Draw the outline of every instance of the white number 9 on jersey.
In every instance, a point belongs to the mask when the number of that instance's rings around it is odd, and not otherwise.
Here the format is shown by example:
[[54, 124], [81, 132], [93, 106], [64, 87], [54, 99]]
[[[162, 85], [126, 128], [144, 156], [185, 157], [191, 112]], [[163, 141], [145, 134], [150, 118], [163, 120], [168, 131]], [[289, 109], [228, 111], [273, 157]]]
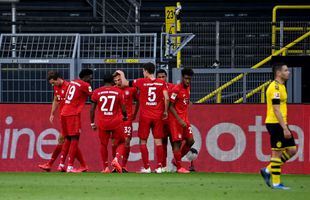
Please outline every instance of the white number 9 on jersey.
[[73, 85], [72, 84], [68, 90], [67, 96], [67, 100], [72, 100], [73, 97], [76, 90], [76, 87]]

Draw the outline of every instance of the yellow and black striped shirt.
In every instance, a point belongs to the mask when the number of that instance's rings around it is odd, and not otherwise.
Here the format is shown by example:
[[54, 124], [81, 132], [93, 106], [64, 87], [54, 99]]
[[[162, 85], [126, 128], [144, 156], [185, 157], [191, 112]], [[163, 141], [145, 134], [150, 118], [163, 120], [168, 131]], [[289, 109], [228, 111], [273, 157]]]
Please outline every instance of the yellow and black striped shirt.
[[265, 123], [279, 123], [279, 122], [276, 117], [274, 112], [273, 105], [277, 105], [276, 104], [280, 105], [280, 111], [282, 115], [284, 121], [287, 125], [287, 94], [285, 85], [280, 83], [275, 80], [269, 85], [269, 86], [266, 93], [267, 103], [267, 114], [266, 118]]

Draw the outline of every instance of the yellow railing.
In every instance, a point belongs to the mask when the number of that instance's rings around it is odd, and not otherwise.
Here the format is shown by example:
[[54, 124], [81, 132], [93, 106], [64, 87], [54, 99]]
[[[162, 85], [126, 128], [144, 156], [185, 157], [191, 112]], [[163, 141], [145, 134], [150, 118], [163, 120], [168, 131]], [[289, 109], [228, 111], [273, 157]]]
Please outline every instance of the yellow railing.
[[[279, 30], [277, 26], [276, 27], [277, 10], [284, 9], [295, 9], [293, 10], [300, 9], [310, 9], [310, 5], [278, 5], [273, 8], [272, 15], [272, 53], [273, 55], [276, 51], [276, 31]], [[284, 30], [291, 30], [296, 31], [296, 29], [294, 30], [291, 28], [284, 28]], [[296, 28], [295, 26], [294, 28]]]
[[[263, 60], [251, 67], [253, 69], [259, 68], [260, 67], [268, 62], [272, 59], [272, 56], [277, 56], [284, 52], [306, 38], [310, 36], [310, 31], [309, 31], [284, 47], [277, 51], [273, 54], [269, 56]], [[195, 102], [198, 103], [202, 103], [207, 100], [211, 98], [216, 95], [218, 95], [217, 98], [217, 103], [220, 103], [221, 101], [221, 91], [228, 87], [242, 78], [244, 78], [242, 77], [248, 73], [244, 73], [237, 76], [228, 82], [224, 84], [209, 94], [197, 101]]]
[[[262, 84], [247, 94], [246, 93], [246, 98], [248, 98], [252, 96], [258, 92], [260, 91], [261, 93], [261, 103], [265, 103], [265, 90], [266, 86], [268, 86], [271, 82], [271, 80], [268, 81]], [[244, 100], [244, 98], [242, 97], [240, 98], [233, 103], [242, 103]]]

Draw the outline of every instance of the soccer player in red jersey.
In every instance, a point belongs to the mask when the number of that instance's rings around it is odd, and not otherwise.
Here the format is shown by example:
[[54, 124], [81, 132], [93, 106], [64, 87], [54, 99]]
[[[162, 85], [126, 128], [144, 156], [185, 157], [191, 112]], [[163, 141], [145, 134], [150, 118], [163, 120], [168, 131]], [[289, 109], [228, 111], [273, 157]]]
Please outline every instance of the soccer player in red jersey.
[[[137, 88], [134, 87], [122, 86], [121, 76], [116, 71], [113, 75], [115, 85], [123, 91], [127, 114], [128, 114], [128, 120], [124, 122], [124, 127], [123, 125], [124, 130], [125, 142], [125, 152], [122, 165], [123, 171], [124, 172], [128, 172], [127, 167], [127, 162], [129, 157], [130, 151], [130, 140], [131, 142], [133, 128], [132, 124], [135, 119], [139, 109], [139, 102], [137, 98]], [[134, 111], [133, 110], [133, 105], [135, 100], [137, 102], [136, 103]]]
[[99, 88], [94, 91], [92, 97], [91, 96], [92, 106], [90, 112], [90, 117], [92, 129], [96, 130], [97, 126], [95, 124], [95, 110], [98, 104], [98, 122], [99, 136], [101, 144], [101, 155], [103, 163], [103, 168], [102, 173], [109, 173], [110, 171], [108, 167], [108, 152], [107, 148], [110, 136], [113, 138], [113, 142], [112, 146], [116, 146], [116, 154], [111, 164], [115, 168], [117, 172], [122, 173], [122, 168], [119, 162], [123, 157], [125, 149], [125, 138], [123, 132], [123, 120], [126, 121], [127, 119], [127, 115], [123, 91], [119, 88], [113, 86], [113, 75], [108, 75], [104, 77], [104, 86]]
[[[190, 103], [190, 83], [191, 79], [194, 74], [193, 70], [189, 68], [185, 68], [181, 71], [182, 75], [182, 81], [172, 89], [170, 97], [170, 103], [169, 108], [172, 114], [169, 117], [170, 128], [171, 132], [171, 136], [174, 158], [173, 163], [177, 168], [177, 173], [188, 173], [190, 172], [181, 166], [181, 158], [188, 153], [191, 147], [194, 143], [194, 140], [190, 123], [188, 119], [188, 107]], [[186, 142], [182, 145], [183, 140]]]
[[[164, 120], [163, 121], [163, 126], [164, 136], [162, 141], [163, 145], [163, 157], [162, 168], [162, 172], [166, 172], [168, 171], [167, 166], [167, 153], [168, 137], [171, 138], [171, 135], [169, 126], [169, 122], [168, 118]], [[172, 89], [175, 85], [171, 83], [168, 83], [167, 80], [167, 73], [164, 69], [160, 69], [156, 71], [156, 76], [157, 78], [162, 80], [166, 82], [167, 82], [168, 89], [168, 90], [169, 96]]]
[[[52, 107], [49, 119], [50, 123], [53, 124], [53, 122], [56, 110], [59, 108], [59, 113], [60, 113], [64, 104], [65, 95], [68, 87], [70, 83], [63, 79], [59, 73], [55, 71], [49, 71], [47, 75], [47, 78], [49, 82], [53, 87], [54, 92], [54, 96], [52, 104]], [[46, 163], [37, 165], [40, 166], [38, 167], [46, 171], [50, 171], [53, 164], [57, 158], [61, 151], [64, 140], [63, 134], [62, 132], [58, 139], [58, 144], [54, 150], [52, 154], [51, 159]]]
[[140, 139], [140, 149], [142, 157], [143, 163], [143, 167], [140, 172], [143, 173], [151, 173], [151, 168], [150, 168], [148, 151], [147, 146], [147, 141], [151, 127], [154, 138], [156, 149], [157, 163], [157, 167], [155, 170], [156, 173], [162, 173], [163, 148], [162, 144], [163, 132], [163, 124], [162, 120], [168, 118], [168, 111], [169, 97], [167, 89], [167, 85], [165, 81], [158, 79], [154, 77], [155, 67], [154, 63], [147, 63], [143, 65], [143, 72], [144, 78], [135, 79], [134, 81], [128, 81], [125, 77], [123, 72], [119, 70], [117, 71], [121, 76], [123, 85], [138, 88], [139, 92], [140, 109], [139, 126], [138, 131], [138, 135]]
[[[66, 171], [69, 172], [80, 172], [87, 171], [88, 169], [80, 152], [78, 146], [79, 138], [81, 130], [81, 122], [80, 115], [87, 99], [87, 97], [92, 95], [92, 89], [90, 85], [92, 80], [92, 76], [93, 72], [89, 69], [83, 69], [79, 74], [80, 79], [74, 80], [70, 82], [66, 95], [65, 100], [65, 104], [61, 112], [61, 118], [62, 128], [65, 138], [65, 142], [62, 149], [60, 165], [59, 166], [60, 169], [64, 169], [65, 156], [68, 151], [68, 165]], [[77, 154], [80, 154], [81, 169], [74, 169], [73, 166], [74, 161]]]

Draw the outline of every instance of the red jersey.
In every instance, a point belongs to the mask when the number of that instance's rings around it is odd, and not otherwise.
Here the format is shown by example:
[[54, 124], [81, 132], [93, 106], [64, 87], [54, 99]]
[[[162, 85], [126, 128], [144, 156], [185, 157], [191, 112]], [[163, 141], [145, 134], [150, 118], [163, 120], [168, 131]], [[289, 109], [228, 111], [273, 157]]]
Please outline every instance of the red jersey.
[[[186, 122], [188, 122], [188, 108], [190, 101], [190, 87], [184, 88], [184, 87], [181, 82], [178, 84], [174, 86], [176, 87], [173, 87], [170, 96], [170, 102], [174, 103], [175, 109], [180, 118], [184, 120]], [[174, 117], [172, 113], [170, 114]]]
[[69, 84], [69, 82], [65, 80], [64, 79], [62, 85], [58, 86], [55, 85], [53, 89], [54, 91], [54, 96], [56, 97], [57, 101], [59, 104], [59, 113], [61, 113], [61, 111], [65, 103], [65, 97]]
[[123, 91], [124, 95], [124, 100], [125, 104], [128, 117], [128, 120], [132, 120], [133, 114], [133, 107], [134, 99], [137, 98], [137, 89], [133, 87], [121, 87], [120, 89]]
[[117, 87], [111, 86], [105, 86], [99, 88], [95, 90], [91, 98], [92, 101], [97, 103], [98, 107], [97, 109], [98, 111], [99, 126], [101, 129], [108, 130], [112, 130], [118, 127], [122, 124], [123, 115], [122, 115], [121, 111], [121, 107], [124, 103], [124, 95], [122, 90]]
[[88, 96], [91, 96], [92, 93], [92, 89], [89, 83], [86, 82], [81, 80], [74, 80], [69, 83], [69, 84], [67, 92], [65, 98], [65, 104], [63, 107], [61, 114], [63, 116], [67, 116], [76, 115], [80, 114], [84, 106]]
[[164, 98], [163, 91], [168, 89], [167, 88], [167, 83], [164, 81], [160, 79], [141, 78], [139, 79], [135, 79], [133, 82], [133, 86], [138, 88], [140, 93], [139, 92], [140, 108], [140, 116], [142, 116], [153, 119], [161, 119], [164, 111]]

